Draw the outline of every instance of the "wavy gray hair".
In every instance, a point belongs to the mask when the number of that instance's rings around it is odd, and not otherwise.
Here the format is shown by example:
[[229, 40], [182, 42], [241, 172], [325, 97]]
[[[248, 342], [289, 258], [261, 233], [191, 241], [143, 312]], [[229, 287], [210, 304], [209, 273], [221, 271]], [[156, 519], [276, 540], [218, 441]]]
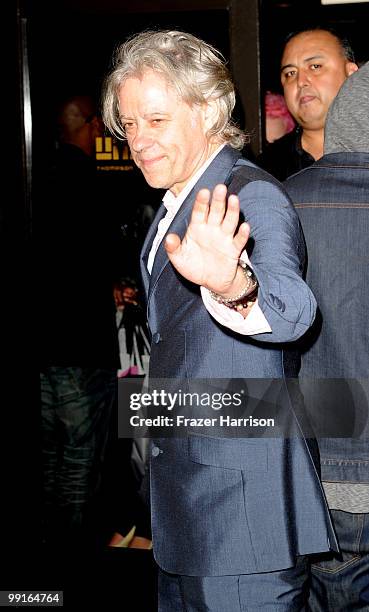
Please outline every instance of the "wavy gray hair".
[[165, 31], [145, 31], [134, 36], [119, 46], [114, 56], [112, 69], [105, 79], [102, 94], [102, 114], [105, 125], [118, 139], [125, 139], [125, 133], [120, 121], [118, 95], [121, 86], [129, 77], [140, 77], [146, 69], [151, 69], [162, 74], [175, 89], [183, 100], [190, 105], [200, 105], [210, 101], [216, 101], [218, 112], [215, 122], [208, 132], [209, 139], [216, 136], [218, 141], [227, 143], [237, 149], [242, 149], [249, 137], [233, 123], [231, 116], [235, 103], [235, 93], [233, 84], [223, 56], [218, 50], [193, 35], [179, 31], [163, 30]]

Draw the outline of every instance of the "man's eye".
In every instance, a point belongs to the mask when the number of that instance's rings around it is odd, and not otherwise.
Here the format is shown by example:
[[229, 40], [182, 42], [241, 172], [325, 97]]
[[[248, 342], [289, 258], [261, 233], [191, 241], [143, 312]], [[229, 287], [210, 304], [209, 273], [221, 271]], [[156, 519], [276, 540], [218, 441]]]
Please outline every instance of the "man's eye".
[[158, 125], [162, 123], [163, 121], [163, 119], [161, 118], [155, 118], [157, 119], [152, 119], [151, 123], [154, 125]]
[[315, 71], [321, 68], [323, 66], [319, 64], [313, 64], [309, 67], [314, 71]]
[[125, 132], [131, 131], [133, 129], [133, 125], [135, 124], [131, 123], [124, 123], [123, 126], [123, 130], [124, 128]]
[[288, 71], [284, 73], [284, 77], [288, 79], [293, 77], [294, 75], [295, 77], [296, 72], [295, 70], [292, 70]]

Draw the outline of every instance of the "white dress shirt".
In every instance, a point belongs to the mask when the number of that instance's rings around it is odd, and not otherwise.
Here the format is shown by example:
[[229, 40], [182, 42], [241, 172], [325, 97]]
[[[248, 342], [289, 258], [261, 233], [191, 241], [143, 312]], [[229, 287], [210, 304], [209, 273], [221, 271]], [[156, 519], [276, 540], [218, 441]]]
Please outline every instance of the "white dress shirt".
[[[207, 310], [220, 324], [240, 334], [249, 335], [268, 332], [272, 331], [256, 300], [247, 317], [245, 318], [238, 312], [223, 305], [215, 301], [211, 296], [210, 291], [203, 287], [200, 287], [202, 299]], [[225, 145], [223, 144], [212, 154], [194, 175], [181, 191], [177, 197], [168, 189], [163, 198], [163, 204], [167, 210], [166, 214], [160, 222], [149, 254], [147, 267], [150, 274], [151, 274], [156, 253], [176, 214], [192, 189], [207, 168]], [[251, 266], [245, 249], [240, 257]]]

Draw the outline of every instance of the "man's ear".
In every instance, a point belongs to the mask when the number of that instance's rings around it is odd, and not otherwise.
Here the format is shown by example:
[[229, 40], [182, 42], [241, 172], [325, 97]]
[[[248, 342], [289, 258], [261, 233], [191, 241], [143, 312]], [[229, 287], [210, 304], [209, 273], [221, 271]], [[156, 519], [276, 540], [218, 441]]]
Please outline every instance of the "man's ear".
[[356, 63], [352, 62], [347, 62], [346, 65], [345, 69], [346, 75], [347, 77], [351, 75], [359, 69], [359, 68]]

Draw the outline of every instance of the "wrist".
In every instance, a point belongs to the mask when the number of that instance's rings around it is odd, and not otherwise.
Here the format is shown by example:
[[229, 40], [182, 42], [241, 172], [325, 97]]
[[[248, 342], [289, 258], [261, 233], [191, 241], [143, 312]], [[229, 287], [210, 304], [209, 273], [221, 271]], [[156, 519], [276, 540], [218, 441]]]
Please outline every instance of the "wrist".
[[249, 284], [249, 278], [245, 276], [245, 273], [239, 262], [238, 262], [236, 273], [234, 278], [231, 284], [227, 290], [219, 292], [214, 292], [214, 294], [225, 300], [229, 299], [233, 300], [235, 296], [242, 295]]
[[212, 291], [210, 293], [212, 298], [219, 303], [236, 310], [241, 311], [253, 305], [257, 298], [258, 286], [257, 280], [251, 268], [243, 261], [239, 259], [238, 264], [238, 269], [237, 273], [242, 280], [241, 289], [231, 295], [225, 294], [218, 294]]

